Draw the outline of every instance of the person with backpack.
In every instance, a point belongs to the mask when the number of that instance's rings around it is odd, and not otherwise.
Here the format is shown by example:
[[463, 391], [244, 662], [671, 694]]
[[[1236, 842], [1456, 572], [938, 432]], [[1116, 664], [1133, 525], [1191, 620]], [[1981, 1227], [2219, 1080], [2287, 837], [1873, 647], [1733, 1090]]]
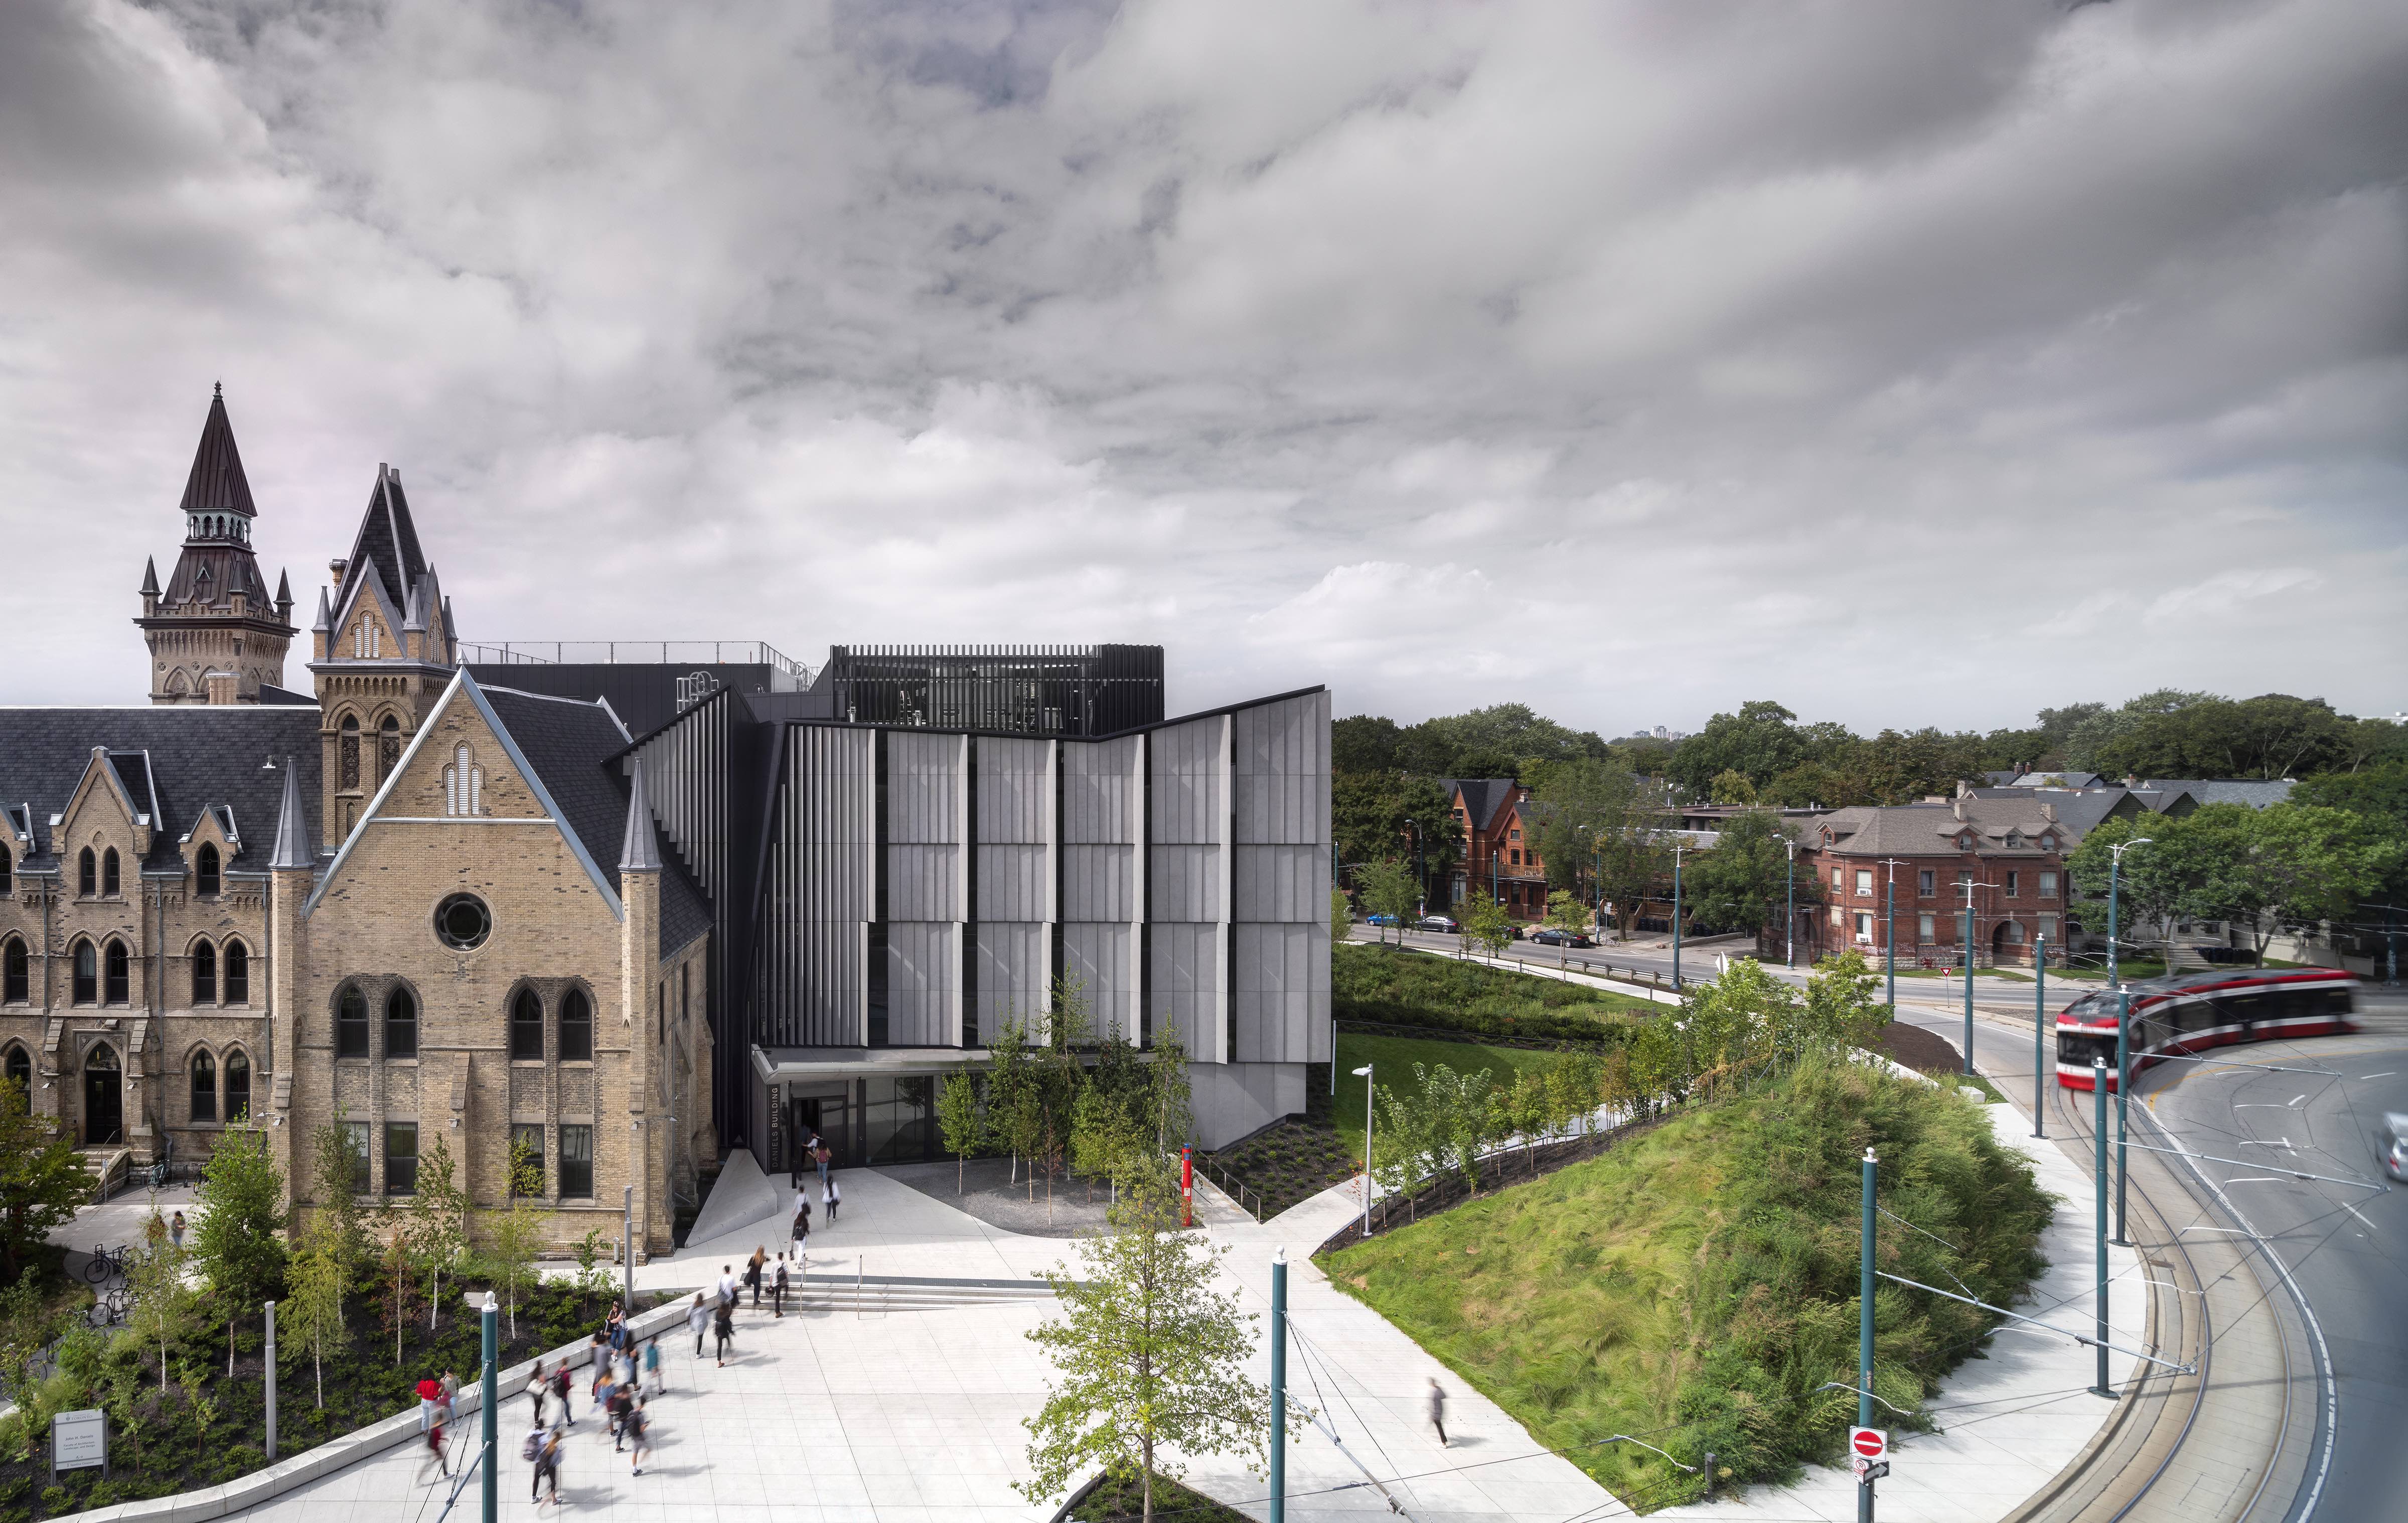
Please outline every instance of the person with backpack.
[[643, 1462], [652, 1450], [649, 1421], [641, 1400], [635, 1402], [627, 1415], [624, 1427], [628, 1435], [631, 1458], [631, 1474], [640, 1476], [643, 1473]]
[[553, 1372], [553, 1390], [558, 1405], [558, 1427], [573, 1427], [574, 1421], [570, 1404], [570, 1392], [572, 1388], [572, 1380], [568, 1359], [565, 1356]]
[[610, 1416], [609, 1427], [614, 1444], [614, 1452], [622, 1452], [628, 1416], [634, 1406], [634, 1400], [628, 1386], [613, 1382], [608, 1406]]
[[734, 1304], [732, 1300], [723, 1300], [717, 1310], [714, 1327], [717, 1362], [724, 1369], [726, 1350], [733, 1338], [733, 1315]]
[[767, 1259], [766, 1247], [756, 1245], [755, 1253], [750, 1257], [744, 1278], [750, 1289], [752, 1307], [757, 1309], [761, 1298], [764, 1265]]
[[[522, 1458], [532, 1465], [530, 1502], [538, 1502], [545, 1471], [544, 1458], [547, 1444], [553, 1430], [538, 1419], [523, 1437], [522, 1446]], [[555, 1476], [554, 1487], [555, 1496], [557, 1487]]]
[[773, 1291], [774, 1317], [782, 1318], [782, 1306], [789, 1284], [789, 1269], [785, 1253], [781, 1253], [776, 1262], [774, 1273]]

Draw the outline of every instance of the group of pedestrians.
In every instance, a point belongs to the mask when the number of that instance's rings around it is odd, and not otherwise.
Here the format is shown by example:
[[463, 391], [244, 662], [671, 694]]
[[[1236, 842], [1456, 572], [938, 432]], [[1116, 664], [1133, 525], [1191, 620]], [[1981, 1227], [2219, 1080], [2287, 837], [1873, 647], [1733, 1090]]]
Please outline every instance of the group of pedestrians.
[[[804, 1144], [802, 1156], [818, 1173], [822, 1205], [831, 1228], [837, 1220], [841, 1200], [840, 1185], [831, 1170], [833, 1152], [824, 1140], [814, 1133]], [[790, 1174], [793, 1191], [792, 1257], [797, 1276], [806, 1259], [811, 1227], [812, 1204], [807, 1186], [804, 1168], [798, 1167]]]
[[435, 1478], [430, 1471], [448, 1477], [452, 1473], [445, 1448], [447, 1432], [452, 1417], [459, 1381], [455, 1372], [447, 1369], [440, 1377], [427, 1376], [418, 1383], [421, 1429], [427, 1449], [419, 1473], [419, 1480], [423, 1484]]
[[[632, 1475], [640, 1476], [652, 1448], [648, 1401], [666, 1387], [656, 1338], [638, 1347], [624, 1306], [614, 1303], [592, 1343], [592, 1409], [603, 1415], [600, 1436], [611, 1440], [615, 1453], [629, 1453]], [[569, 1361], [566, 1357], [549, 1372], [538, 1359], [525, 1388], [533, 1409], [521, 1457], [532, 1465], [531, 1501], [558, 1504], [565, 1432], [575, 1425], [570, 1404], [572, 1383]]]

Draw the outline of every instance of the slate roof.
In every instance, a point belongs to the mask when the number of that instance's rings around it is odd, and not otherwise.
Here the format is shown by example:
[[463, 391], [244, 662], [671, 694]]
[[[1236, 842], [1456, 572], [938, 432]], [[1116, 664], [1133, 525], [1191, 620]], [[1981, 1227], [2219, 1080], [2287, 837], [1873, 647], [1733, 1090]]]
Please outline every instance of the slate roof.
[[[107, 748], [114, 772], [141, 811], [157, 810], [148, 867], [181, 869], [178, 841], [214, 806], [230, 815], [240, 847], [227, 864], [234, 870], [264, 871], [272, 844], [287, 754], [299, 766], [304, 797], [318, 797], [321, 754], [319, 710], [313, 706], [232, 705], [121, 708], [0, 708], [0, 802], [12, 812], [28, 805], [38, 852], [25, 865], [37, 869], [52, 866], [50, 819], [64, 812], [90, 764], [93, 748]], [[278, 769], [262, 769], [272, 758]]]
[[1516, 799], [1519, 785], [1513, 779], [1446, 779], [1441, 782], [1451, 790], [1460, 790], [1464, 798], [1470, 828], [1476, 831], [1486, 831], [1494, 826], [1506, 807]]
[[2004, 798], [2049, 803], [2055, 809], [2058, 821], [2067, 828], [2069, 841], [2076, 842], [2106, 820], [2120, 813], [2135, 814], [2154, 806], [2121, 786], [2081, 790], [2034, 790], [2028, 788], [1978, 789], [1975, 796], [1985, 798]]
[[[628, 783], [614, 759], [626, 750], [631, 739], [607, 703], [564, 698], [478, 684], [490, 706], [553, 799], [569, 829], [606, 873], [614, 873], [624, 847], [628, 813]], [[660, 950], [664, 955], [681, 948], [711, 927], [708, 904], [671, 852], [662, 851], [654, 822], [655, 846], [665, 864], [661, 873]]]
[[2034, 769], [2020, 775], [1996, 772], [1986, 774], [1994, 786], [2029, 789], [2040, 788], [2088, 788], [2100, 786], [2103, 781], [2100, 774], [2077, 769]]
[[220, 390], [213, 395], [179, 511], [185, 513], [229, 510], [254, 517], [256, 512]]
[[2286, 800], [2297, 783], [2293, 779], [2272, 780], [2144, 780], [2143, 787], [2166, 792], [2170, 797], [2177, 793], [2186, 793], [2200, 804], [2232, 802], [2244, 804], [2256, 810]]
[[351, 593], [361, 580], [373, 571], [381, 585], [385, 597], [396, 613], [408, 607], [409, 591], [428, 570], [398, 473], [382, 463], [333, 604], [338, 611], [348, 610]]
[[[2057, 828], [2061, 850], [2080, 839], [2068, 821], [2050, 822], [2041, 814], [2039, 797], [1985, 797], [1978, 792], [1952, 803], [1848, 807], [1801, 821], [1801, 839], [1808, 847], [1852, 855], [1925, 855], [1955, 854], [1955, 836], [1968, 825], [1980, 835], [1977, 850], [1986, 855], [2045, 855], [2036, 843], [2041, 833]], [[1827, 826], [1835, 834], [1830, 845], [1824, 845], [1822, 832]], [[1967, 815], [1960, 821], [1953, 803], [1962, 801]], [[2018, 832], [2019, 844], [2008, 845], [2009, 830]], [[1997, 790], [2003, 795], [2021, 790]]]

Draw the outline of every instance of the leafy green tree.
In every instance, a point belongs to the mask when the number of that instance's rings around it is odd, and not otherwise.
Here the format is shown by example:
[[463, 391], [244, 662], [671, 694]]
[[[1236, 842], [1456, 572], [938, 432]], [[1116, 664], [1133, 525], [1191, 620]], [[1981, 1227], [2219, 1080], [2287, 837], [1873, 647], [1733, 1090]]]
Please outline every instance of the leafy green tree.
[[2322, 699], [2271, 693], [2238, 701], [2192, 694], [2179, 706], [2135, 715], [2130, 724], [2092, 750], [2093, 769], [2109, 774], [2163, 778], [2284, 778], [2346, 766], [2357, 750], [2356, 722], [2337, 713]]
[[127, 1288], [133, 1310], [129, 1322], [145, 1345], [155, 1344], [159, 1352], [160, 1391], [165, 1394], [168, 1387], [171, 1352], [190, 1336], [196, 1319], [195, 1292], [185, 1283], [186, 1252], [173, 1243], [154, 1205], [150, 1219], [161, 1227], [156, 1235], [146, 1233], [145, 1246], [129, 1257]]
[[1452, 795], [1434, 777], [1398, 772], [1333, 775], [1332, 783], [1332, 827], [1340, 861], [1351, 868], [1382, 860], [1411, 859], [1418, 841], [1421, 892], [1463, 859], [1464, 835], [1453, 813]]
[[1331, 727], [1331, 769], [1336, 774], [1358, 774], [1399, 770], [1397, 753], [1401, 732], [1394, 721], [1382, 717], [1356, 715], [1335, 720]]
[[1420, 1095], [1400, 1096], [1387, 1085], [1376, 1085], [1375, 1096], [1379, 1117], [1371, 1137], [1374, 1173], [1388, 1195], [1407, 1198], [1410, 1219], [1417, 1219], [1416, 1188], [1422, 1179], [1441, 1177], [1447, 1166], [1446, 1142], [1435, 1111]]
[[1734, 771], [1756, 786], [1809, 757], [1810, 739], [1799, 731], [1796, 713], [1776, 702], [1756, 700], [1744, 703], [1737, 713], [1715, 713], [1701, 731], [1680, 743], [1666, 772], [1693, 797], [1709, 797], [1715, 777]]
[[2072, 724], [2064, 740], [2064, 766], [2070, 769], [2106, 772], [2115, 757], [2105, 750], [2119, 738], [2153, 717], [2175, 713], [2186, 708], [2220, 700], [2207, 693], [2162, 689], [2141, 695], [2112, 710], [2096, 705], [2077, 706], [2094, 710]]
[[968, 1155], [981, 1147], [984, 1133], [976, 1084], [967, 1069], [957, 1069], [948, 1075], [938, 1092], [936, 1110], [943, 1147], [957, 1155], [957, 1197], [966, 1189], [966, 1165]]
[[[1581, 934], [1588, 927], [1590, 910], [1570, 890], [1555, 890], [1548, 898], [1545, 919], [1547, 926], [1569, 936]], [[1569, 941], [1559, 947], [1559, 966], [1568, 966]]]
[[367, 1161], [353, 1140], [339, 1110], [333, 1123], [316, 1128], [311, 1141], [311, 1184], [317, 1211], [331, 1219], [346, 1272], [356, 1279], [373, 1251], [359, 1195], [358, 1181], [366, 1171]]
[[1518, 1073], [1511, 1088], [1503, 1090], [1498, 1097], [1498, 1109], [1513, 1131], [1521, 1136], [1531, 1175], [1536, 1178], [1535, 1142], [1551, 1135], [1554, 1114], [1546, 1075], [1542, 1070], [1526, 1070]]
[[[2326, 774], [2301, 781], [2286, 801], [2300, 806], [2345, 810], [2369, 821], [2378, 832], [2395, 841], [2408, 841], [2408, 755], [2381, 758], [2354, 772]], [[2408, 853], [2401, 865], [2392, 868], [2375, 892], [2381, 902], [2408, 906]]]
[[507, 1317], [510, 1336], [515, 1338], [515, 1309], [522, 1288], [534, 1280], [533, 1265], [544, 1241], [539, 1201], [545, 1186], [542, 1162], [529, 1142], [513, 1136], [509, 1149], [504, 1203], [482, 1212], [487, 1241], [486, 1256], [505, 1291]]
[[1497, 1135], [1497, 1114], [1493, 1100], [1491, 1073], [1485, 1070], [1466, 1075], [1440, 1062], [1425, 1070], [1419, 1063], [1413, 1067], [1422, 1090], [1422, 1101], [1432, 1114], [1432, 1130], [1443, 1147], [1446, 1162], [1460, 1175], [1469, 1189], [1475, 1191], [1479, 1188], [1479, 1154], [1483, 1146]]
[[2128, 940], [2137, 929], [2154, 927], [2161, 936], [2187, 896], [2214, 870], [2208, 858], [2208, 829], [2192, 827], [2191, 820], [2152, 816], [2141, 822], [2121, 818], [2108, 819], [2088, 832], [2065, 861], [2069, 881], [2086, 898], [2069, 907], [2084, 927], [2103, 936], [2109, 928], [2108, 898], [2114, 856], [2113, 848], [2146, 835], [2150, 844], [2127, 850], [2115, 878], [2117, 935]]
[[1828, 1051], [1869, 1048], [1894, 1018], [1894, 1011], [1880, 999], [1881, 981], [1860, 951], [1851, 949], [1825, 956], [1810, 974], [1804, 1006], [1804, 1046]]
[[337, 1339], [344, 1323], [344, 1300], [351, 1279], [346, 1264], [347, 1251], [335, 1223], [325, 1215], [313, 1216], [301, 1232], [290, 1263], [288, 1298], [279, 1309], [289, 1332], [309, 1348], [315, 1365], [317, 1407], [323, 1409], [323, 1361], [328, 1346]]
[[1148, 1109], [1154, 1121], [1156, 1156], [1167, 1158], [1170, 1152], [1186, 1142], [1193, 1134], [1192, 1090], [1185, 1043], [1176, 1029], [1166, 1027], [1154, 1033], [1148, 1066]]
[[1460, 905], [1463, 940], [1485, 947], [1491, 956], [1499, 955], [1513, 941], [1512, 921], [1501, 902], [1485, 895], [1473, 893]]
[[434, 1329], [440, 1302], [442, 1278], [447, 1270], [456, 1275], [459, 1262], [467, 1250], [467, 1223], [472, 1203], [459, 1180], [457, 1164], [441, 1135], [437, 1135], [419, 1163], [417, 1191], [408, 1224], [414, 1254], [428, 1274], [428, 1312], [430, 1331]]
[[[1784, 904], [1793, 867], [1789, 853], [1792, 831], [1777, 815], [1754, 812], [1727, 820], [1713, 849], [1689, 856], [1684, 870], [1684, 907], [1697, 924], [1718, 929], [1754, 931], [1767, 925], [1770, 909]], [[1817, 895], [1812, 872], [1797, 879], [1800, 907], [1815, 902]]]
[[1329, 898], [1329, 929], [1332, 945], [1346, 941], [1351, 929], [1353, 918], [1349, 899], [1343, 891], [1332, 887]]
[[2206, 874], [2188, 887], [2181, 901], [2187, 913], [2250, 924], [2260, 957], [2278, 929], [2311, 929], [2320, 921], [2345, 918], [2401, 865], [2404, 845], [2398, 836], [2366, 816], [2342, 810], [2279, 802], [2259, 812], [2239, 805], [2206, 805], [2181, 823], [2192, 860], [2208, 865]]
[[384, 1329], [394, 1339], [396, 1367], [402, 1361], [404, 1334], [414, 1316], [419, 1267], [413, 1262], [406, 1232], [396, 1228], [387, 1236], [385, 1251], [379, 1260], [377, 1277], [378, 1305]]
[[1594, 894], [1597, 878], [1614, 841], [1638, 834], [1651, 835], [1660, 823], [1658, 786], [1642, 782], [1621, 763], [1585, 758], [1544, 765], [1534, 771], [1530, 799], [1522, 808], [1530, 844], [1541, 855], [1551, 887], [1575, 889], [1587, 881]]
[[[1411, 871], [1401, 862], [1391, 859], [1371, 863], [1356, 869], [1356, 880], [1368, 909], [1374, 914], [1391, 917], [1398, 927], [1410, 923], [1417, 904], [1418, 887]], [[1387, 940], [1387, 927], [1383, 926], [1376, 928], [1383, 942]]]
[[1213, 1286], [1217, 1258], [1227, 1250], [1196, 1243], [1180, 1231], [1176, 1197], [1157, 1187], [1127, 1191], [1110, 1211], [1111, 1231], [1080, 1242], [1081, 1271], [1060, 1266], [1045, 1274], [1064, 1312], [1027, 1334], [1047, 1354], [1054, 1371], [1043, 1407], [1025, 1423], [1032, 1476], [1014, 1487], [1033, 1504], [1060, 1494], [1090, 1466], [1140, 1483], [1142, 1518], [1154, 1517], [1154, 1477], [1182, 1474], [1172, 1456], [1237, 1454], [1256, 1473], [1264, 1467], [1269, 1394], [1245, 1375], [1255, 1317]]
[[191, 1234], [191, 1259], [227, 1317], [247, 1315], [260, 1303], [281, 1293], [286, 1251], [281, 1238], [283, 1178], [269, 1156], [265, 1133], [245, 1129], [230, 1129], [221, 1134], [203, 1172], [196, 1203], [197, 1217]]
[[1734, 769], [1727, 769], [1712, 779], [1709, 788], [1710, 801], [1716, 805], [1753, 805], [1757, 802], [1757, 787], [1745, 774]]
[[12, 1080], [0, 1079], [0, 1269], [8, 1284], [15, 1285], [24, 1272], [31, 1256], [53, 1229], [69, 1223], [89, 1192], [89, 1184], [70, 1129], [55, 1118], [32, 1114], [23, 1087]]

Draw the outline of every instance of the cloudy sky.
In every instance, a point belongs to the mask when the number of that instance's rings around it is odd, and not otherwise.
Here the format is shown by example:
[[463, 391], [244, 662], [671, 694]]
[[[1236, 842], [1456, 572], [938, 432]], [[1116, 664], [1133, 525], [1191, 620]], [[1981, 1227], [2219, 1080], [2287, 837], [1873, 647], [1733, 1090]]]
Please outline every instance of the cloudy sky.
[[1612, 735], [1769, 697], [1856, 726], [2013, 724], [2041, 706], [2164, 686], [2320, 694], [2358, 713], [2408, 704], [2408, 7], [2392, 0], [1928, 0], [926, 2], [845, 0], [14, 1], [0, 7], [0, 534], [9, 653], [0, 701], [136, 701], [146, 689], [134, 593], [146, 553], [173, 560], [179, 496], [212, 381], [222, 381], [261, 511], [262, 560], [309, 592], [344, 550], [380, 460], [400, 468], [466, 639], [761, 638], [810, 661], [838, 640], [1128, 639], [1169, 645], [1176, 709], [1326, 681], [1340, 707], [1411, 719], [1510, 698]]

